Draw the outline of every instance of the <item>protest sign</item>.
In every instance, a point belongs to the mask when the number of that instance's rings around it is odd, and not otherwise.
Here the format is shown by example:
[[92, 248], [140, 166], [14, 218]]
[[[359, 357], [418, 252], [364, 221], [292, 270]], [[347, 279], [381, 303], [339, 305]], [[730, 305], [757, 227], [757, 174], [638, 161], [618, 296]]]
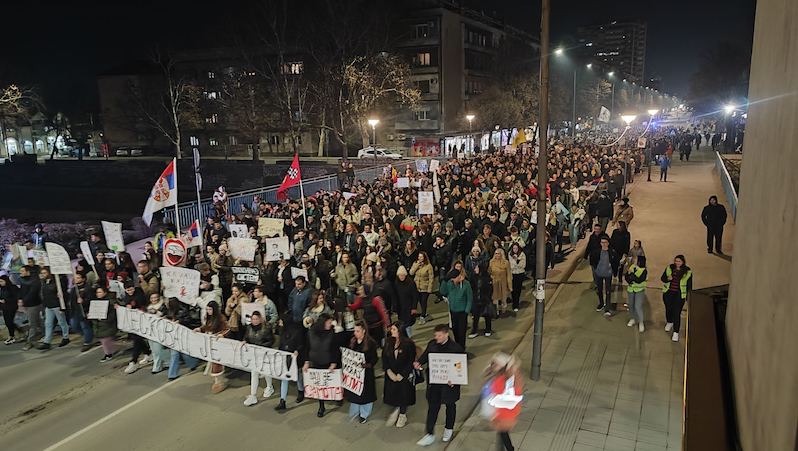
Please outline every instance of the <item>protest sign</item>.
[[396, 187], [399, 188], [409, 188], [409, 178], [407, 177], [398, 177], [396, 183]]
[[29, 254], [29, 252], [27, 248], [23, 245], [17, 244], [16, 247], [17, 251], [19, 255], [18, 257], [21, 261], [22, 259], [23, 264], [28, 264]]
[[357, 395], [361, 395], [364, 387], [365, 375], [365, 369], [363, 365], [365, 362], [365, 354], [347, 348], [341, 347], [342, 377], [342, 384], [345, 389]]
[[432, 191], [419, 191], [418, 194], [418, 215], [430, 215], [434, 214], [434, 197]]
[[187, 268], [177, 267], [169, 267], [165, 266], [160, 268], [161, 282], [163, 290], [163, 294], [165, 298], [175, 297], [182, 302], [191, 305], [196, 305], [199, 293], [200, 279], [200, 275], [199, 271]]
[[647, 143], [647, 138], [645, 137], [639, 137], [637, 143], [637, 147], [643, 149], [646, 147]]
[[428, 163], [426, 159], [417, 159], [416, 162], [416, 169], [418, 172], [425, 173], [428, 171]]
[[429, 172], [435, 172], [439, 169], [440, 163], [440, 161], [435, 159], [431, 159], [429, 165]]
[[241, 267], [230, 267], [233, 277], [234, 283], [251, 284], [259, 284], [260, 278], [259, 268]]
[[428, 362], [429, 370], [429, 384], [440, 384], [467, 385], [467, 354], [439, 353], [430, 353]]
[[163, 266], [181, 266], [185, 263], [187, 255], [187, 250], [186, 243], [181, 239], [171, 238], [164, 241], [163, 258]]
[[247, 238], [228, 238], [228, 246], [231, 256], [235, 259], [246, 261], [254, 261], [254, 257], [258, 246], [258, 240]]
[[295, 279], [299, 276], [303, 276], [306, 282], [308, 279], [308, 275], [307, 270], [302, 268], [292, 267], [291, 270], [291, 279]]
[[277, 218], [264, 218], [262, 217], [258, 219], [258, 224], [257, 235], [263, 237], [268, 237], [283, 236], [284, 220]]
[[343, 195], [346, 201], [352, 198], [357, 196], [357, 194], [355, 193], [347, 192], [343, 192]]
[[284, 237], [268, 238], [264, 239], [265, 254], [264, 259], [266, 261], [279, 261], [283, 257], [287, 259], [289, 258], [291, 254], [289, 240], [287, 236], [282, 236]]
[[305, 397], [314, 399], [325, 400], [343, 400], [342, 374], [340, 369], [331, 370], [325, 369], [308, 369], [303, 372], [303, 378], [305, 386]]
[[86, 318], [89, 319], [103, 320], [107, 318], [109, 300], [91, 300], [89, 305], [89, 309]]
[[66, 250], [61, 246], [55, 243], [50, 242], [46, 242], [45, 247], [49, 262], [50, 270], [51, 274], [72, 274], [71, 260]]
[[242, 324], [247, 325], [251, 324], [251, 319], [252, 313], [256, 311], [261, 314], [261, 318], [265, 321], [267, 320], [266, 316], [265, 307], [263, 304], [256, 302], [248, 302], [246, 303], [241, 303], [241, 318]]
[[166, 347], [192, 356], [199, 359], [250, 372], [255, 372], [262, 375], [284, 380], [296, 381], [298, 373], [295, 360], [292, 353], [250, 344], [240, 341], [194, 331], [168, 319], [134, 309], [116, 307], [117, 327], [122, 331], [135, 334], [147, 339], [155, 341]]
[[49, 266], [49, 260], [47, 252], [45, 250], [33, 249], [26, 254], [31, 258], [33, 258], [36, 265], [42, 267]]
[[125, 247], [122, 232], [122, 224], [104, 221], [100, 221], [102, 226], [108, 248], [116, 252], [124, 251]]
[[229, 224], [228, 227], [230, 233], [233, 238], [249, 238], [249, 234], [248, 229], [246, 224]]
[[80, 247], [81, 253], [86, 261], [89, 265], [95, 265], [94, 257], [95, 256], [91, 254], [91, 250], [88, 241], [80, 241]]
[[124, 292], [124, 287], [123, 283], [117, 280], [108, 280], [108, 292], [114, 294], [116, 299], [120, 298]]

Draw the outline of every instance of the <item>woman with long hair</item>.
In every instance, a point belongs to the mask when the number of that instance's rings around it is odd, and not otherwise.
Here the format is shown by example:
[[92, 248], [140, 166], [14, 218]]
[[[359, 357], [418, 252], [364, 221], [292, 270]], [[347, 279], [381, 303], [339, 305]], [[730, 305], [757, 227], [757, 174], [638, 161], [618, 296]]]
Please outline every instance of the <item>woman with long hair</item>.
[[413, 278], [420, 294], [421, 313], [419, 319], [419, 323], [422, 324], [431, 319], [427, 312], [429, 294], [433, 292], [434, 276], [434, 271], [426, 252], [422, 251], [418, 255], [417, 260], [411, 265], [410, 274]]
[[348, 348], [356, 352], [364, 353], [365, 361], [361, 364], [364, 369], [364, 379], [362, 393], [359, 395], [349, 391], [345, 391], [345, 397], [350, 403], [349, 416], [352, 420], [356, 419], [362, 424], [366, 422], [372, 411], [374, 402], [377, 399], [374, 366], [378, 362], [377, 349], [377, 343], [369, 336], [368, 327], [364, 321], [356, 321], [354, 329], [354, 333], [349, 343]]
[[493, 291], [492, 296], [492, 301], [497, 307], [498, 314], [503, 314], [507, 308], [507, 299], [511, 296], [512, 278], [509, 260], [505, 259], [504, 249], [497, 247], [489, 263], [488, 268], [491, 278]]
[[[318, 319], [309, 332], [308, 337], [308, 359], [304, 364], [303, 371], [313, 368], [334, 370], [337, 366], [339, 351], [335, 332], [333, 328], [333, 320], [331, 316], [322, 314]], [[319, 409], [317, 413], [317, 417], [322, 418], [326, 411], [325, 405], [323, 400], [319, 400]]]
[[520, 305], [520, 296], [526, 271], [526, 256], [518, 242], [513, 242], [510, 249], [509, 258], [510, 268], [512, 276], [512, 307], [514, 312], [518, 312]]
[[497, 431], [499, 450], [513, 451], [514, 449], [509, 432], [515, 427], [521, 408], [521, 395], [523, 391], [524, 379], [521, 374], [518, 362], [515, 357], [499, 352], [492, 357], [490, 364], [486, 371], [486, 382], [483, 389], [483, 395], [488, 399], [484, 401], [494, 408], [491, 420], [491, 427]]
[[[226, 320], [221, 313], [219, 304], [215, 301], [210, 301], [205, 308], [205, 320], [202, 326], [195, 330], [220, 337], [224, 337], [229, 331]], [[210, 362], [210, 374], [214, 379], [211, 389], [212, 393], [219, 393], [226, 388], [226, 380], [224, 376], [225, 367], [220, 364]]]
[[413, 363], [416, 357], [416, 344], [406, 335], [406, 326], [401, 322], [395, 322], [388, 328], [388, 337], [382, 354], [383, 366], [385, 373], [384, 392], [383, 396], [385, 404], [394, 407], [386, 422], [386, 426], [395, 426], [401, 428], [407, 425], [407, 407], [415, 404], [416, 398], [415, 382], [413, 378]]

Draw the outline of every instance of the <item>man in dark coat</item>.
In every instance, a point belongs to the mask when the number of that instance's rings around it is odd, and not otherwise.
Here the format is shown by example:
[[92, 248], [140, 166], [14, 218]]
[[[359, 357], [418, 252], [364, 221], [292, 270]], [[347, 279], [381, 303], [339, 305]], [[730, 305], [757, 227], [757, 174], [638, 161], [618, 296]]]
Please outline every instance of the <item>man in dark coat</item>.
[[[428, 410], [426, 420], [426, 435], [416, 443], [420, 446], [429, 446], [435, 442], [434, 429], [442, 403], [446, 407], [445, 426], [444, 433], [442, 438], [443, 442], [449, 442], [453, 435], [453, 429], [456, 417], [456, 403], [460, 398], [460, 386], [451, 384], [430, 384], [430, 374], [427, 370], [427, 388], [426, 395], [428, 403]], [[426, 349], [414, 364], [415, 369], [421, 369], [423, 365], [428, 363], [430, 353], [436, 353], [465, 354], [463, 348], [449, 337], [449, 327], [443, 323], [434, 327], [434, 339], [429, 342]]]
[[601, 192], [597, 201], [596, 206], [596, 214], [598, 218], [601, 229], [601, 233], [605, 232], [608, 224], [613, 215], [613, 203], [612, 199], [608, 196], [606, 192]]
[[707, 252], [712, 253], [713, 247], [718, 254], [723, 255], [722, 248], [722, 240], [723, 228], [727, 219], [727, 213], [725, 207], [718, 203], [717, 196], [713, 195], [709, 198], [708, 205], [704, 207], [701, 216], [702, 221], [707, 229]]

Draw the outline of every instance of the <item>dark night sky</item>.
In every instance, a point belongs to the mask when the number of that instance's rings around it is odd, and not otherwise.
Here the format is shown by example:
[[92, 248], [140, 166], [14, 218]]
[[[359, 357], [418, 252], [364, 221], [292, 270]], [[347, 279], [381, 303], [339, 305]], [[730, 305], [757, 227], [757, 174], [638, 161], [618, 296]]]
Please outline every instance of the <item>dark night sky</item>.
[[[96, 108], [95, 75], [130, 60], [142, 59], [157, 41], [170, 46], [193, 45], [224, 45], [228, 43], [209, 41], [207, 31], [228, 24], [243, 9], [240, 2], [202, 2], [183, 0], [150, 0], [91, 2], [65, 2], [28, 0], [12, 2], [4, 7], [4, 44], [0, 49], [0, 83], [14, 82], [38, 86], [51, 109], [64, 109], [69, 112], [90, 111]], [[588, 0], [552, 0], [552, 44], [574, 33], [577, 25], [627, 19], [642, 19], [648, 22], [647, 74], [659, 74], [663, 79], [665, 92], [686, 95], [689, 77], [696, 67], [701, 51], [719, 41], [734, 40], [749, 44], [752, 38], [755, 0], [619, 0], [612, 1]], [[496, 13], [512, 24], [535, 34], [539, 29], [539, 0], [464, 0], [464, 4]]]

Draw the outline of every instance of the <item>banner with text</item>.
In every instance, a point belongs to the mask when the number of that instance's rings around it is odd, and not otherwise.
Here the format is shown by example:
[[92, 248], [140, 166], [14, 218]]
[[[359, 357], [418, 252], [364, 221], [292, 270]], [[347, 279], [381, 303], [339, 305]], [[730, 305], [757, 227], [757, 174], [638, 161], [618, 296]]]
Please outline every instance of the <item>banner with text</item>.
[[364, 388], [365, 374], [365, 369], [363, 365], [365, 362], [365, 354], [347, 348], [341, 347], [342, 375], [342, 384], [345, 389], [359, 396], [362, 394]]
[[175, 297], [182, 302], [191, 305], [196, 305], [199, 294], [200, 279], [200, 275], [199, 271], [187, 268], [179, 267], [167, 267], [165, 266], [160, 268], [161, 280], [162, 280], [163, 294], [165, 298]]
[[263, 237], [270, 237], [281, 236], [283, 235], [284, 221], [278, 218], [264, 218], [262, 217], [258, 219], [258, 224], [257, 235]]
[[254, 239], [244, 238], [228, 238], [228, 246], [231, 256], [235, 259], [246, 261], [254, 261], [254, 257], [258, 246], [258, 241]]

